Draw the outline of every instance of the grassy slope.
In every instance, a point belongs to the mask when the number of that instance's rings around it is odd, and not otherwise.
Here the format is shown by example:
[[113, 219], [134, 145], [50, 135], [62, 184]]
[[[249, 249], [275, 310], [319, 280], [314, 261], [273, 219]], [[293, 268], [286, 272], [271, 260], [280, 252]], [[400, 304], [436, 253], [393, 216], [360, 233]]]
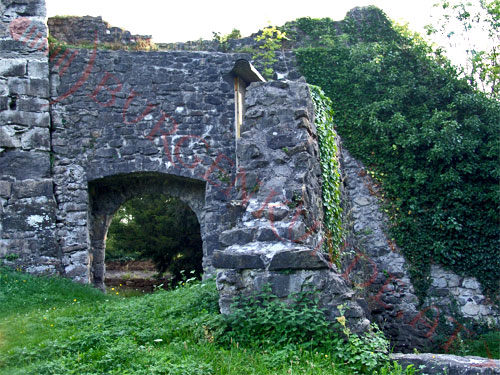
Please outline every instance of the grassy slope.
[[207, 325], [216, 326], [213, 322], [218, 319], [216, 293], [214, 283], [189, 285], [169, 292], [163, 291], [141, 297], [125, 298], [103, 294], [89, 287], [78, 285], [56, 278], [36, 278], [20, 273], [13, 273], [0, 268], [0, 375], [31, 374], [190, 374], [286, 374], [290, 373], [313, 374], [336, 374], [335, 367], [326, 354], [285, 350], [263, 351], [252, 351], [239, 348], [236, 344], [225, 347], [213, 343], [213, 333], [206, 329]]
[[[120, 294], [106, 295], [90, 287], [76, 284], [61, 278], [38, 278], [18, 272], [13, 272], [0, 267], [0, 375], [89, 374], [149, 374], [185, 375], [236, 374], [342, 374], [351, 373], [338, 369], [339, 365], [331, 361], [332, 353], [302, 350], [292, 346], [278, 349], [245, 349], [234, 343], [223, 344], [221, 317], [218, 313], [217, 293], [213, 282], [189, 284], [172, 291], [161, 291], [140, 297], [124, 298]], [[387, 366], [380, 370], [380, 374], [401, 374], [401, 371]]]

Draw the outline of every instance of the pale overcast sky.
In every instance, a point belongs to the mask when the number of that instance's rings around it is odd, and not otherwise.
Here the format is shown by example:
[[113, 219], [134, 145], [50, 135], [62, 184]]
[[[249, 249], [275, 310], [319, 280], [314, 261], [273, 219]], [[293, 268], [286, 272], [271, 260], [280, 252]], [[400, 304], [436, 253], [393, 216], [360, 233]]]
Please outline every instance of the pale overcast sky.
[[[124, 28], [135, 34], [152, 35], [154, 42], [178, 42], [200, 39], [212, 39], [212, 32], [219, 32], [223, 35], [229, 33], [234, 28], [239, 29], [243, 36], [247, 36], [270, 24], [278, 26], [297, 18], [307, 16], [315, 18], [329, 17], [334, 20], [341, 20], [349, 10], [356, 6], [374, 5], [384, 10], [390, 18], [402, 24], [408, 23], [411, 29], [425, 36], [424, 26], [429, 24], [438, 18], [439, 10], [432, 6], [440, 0], [354, 0], [334, 1], [320, 0], [257, 0], [247, 1], [225, 0], [175, 0], [46, 0], [48, 17], [56, 15], [100, 16], [112, 26]], [[456, 65], [465, 64], [465, 51], [467, 47], [461, 38], [454, 38], [455, 47], [449, 48], [447, 38], [435, 36], [431, 40], [448, 49], [447, 55]], [[489, 45], [486, 35], [472, 34], [474, 43], [482, 50]]]
[[430, 16], [433, 11], [432, 5], [438, 0], [398, 0], [353, 0], [337, 1], [313, 0], [289, 1], [259, 0], [246, 1], [226, 0], [203, 1], [193, 0], [86, 0], [82, 1], [68, 0], [47, 0], [48, 17], [56, 15], [101, 16], [113, 26], [122, 27], [136, 34], [152, 35], [155, 42], [169, 42], [195, 40], [200, 38], [211, 39], [213, 30], [225, 34], [237, 27], [244, 37], [270, 24], [281, 25], [287, 21], [306, 16], [317, 18], [328, 17], [337, 20], [343, 19], [347, 11], [356, 6], [376, 5], [385, 11], [390, 18], [402, 23], [408, 22], [413, 30], [423, 33], [423, 26], [430, 22]]

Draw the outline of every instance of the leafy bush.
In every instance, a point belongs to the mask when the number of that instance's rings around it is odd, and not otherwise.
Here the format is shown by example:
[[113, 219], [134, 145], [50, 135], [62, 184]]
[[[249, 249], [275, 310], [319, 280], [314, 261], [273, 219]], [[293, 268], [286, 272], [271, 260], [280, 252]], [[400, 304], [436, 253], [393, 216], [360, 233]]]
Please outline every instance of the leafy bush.
[[244, 347], [264, 349], [282, 349], [319, 351], [323, 353], [326, 358], [331, 357], [340, 367], [353, 374], [360, 373], [377, 374], [376, 370], [388, 364], [387, 352], [389, 343], [375, 325], [366, 334], [359, 336], [350, 332], [346, 325], [345, 317], [340, 316], [335, 324], [326, 320], [324, 311], [318, 307], [319, 303], [317, 292], [311, 291], [306, 291], [289, 296], [289, 302], [282, 301], [272, 294], [270, 286], [266, 284], [261, 292], [248, 296], [239, 297], [232, 307], [232, 313], [227, 318], [228, 330], [221, 340], [235, 342]]
[[462, 356], [479, 356], [485, 358], [500, 358], [500, 324], [493, 319], [489, 319], [485, 320], [481, 319], [477, 321], [463, 317], [457, 301], [453, 297], [450, 302], [450, 310], [448, 314], [439, 314], [436, 329], [429, 347], [427, 348], [430, 352], [437, 353], [444, 353]]
[[239, 29], [233, 28], [233, 29], [230, 34], [223, 35], [222, 36], [220, 32], [212, 32], [213, 36], [213, 40], [219, 42], [220, 48], [223, 52], [227, 52], [229, 40], [242, 38], [241, 37], [241, 33]]
[[398, 36], [391, 40], [384, 34], [378, 40], [373, 38], [374, 29], [368, 42], [358, 38], [356, 44], [348, 45], [342, 35], [330, 47], [304, 48], [297, 50], [297, 60], [309, 83], [320, 86], [331, 99], [338, 131], [350, 151], [374, 171], [385, 192], [386, 204], [392, 225], [391, 232], [409, 262], [412, 278], [420, 295], [424, 295], [428, 287], [430, 263], [439, 263], [459, 274], [477, 277], [487, 292], [497, 296], [499, 291], [500, 261], [498, 254], [498, 226], [500, 219], [500, 162], [500, 103], [473, 89], [465, 80], [459, 79], [456, 71], [441, 55], [435, 55], [430, 47], [418, 36], [401, 27], [393, 27]]
[[274, 26], [268, 26], [262, 30], [261, 34], [257, 35], [254, 40], [258, 43], [262, 43], [259, 46], [259, 52], [255, 53], [252, 58], [256, 61], [263, 70], [263, 76], [268, 79], [272, 78], [274, 70], [273, 69], [273, 64], [279, 60], [277, 60], [275, 51], [281, 48], [282, 41], [287, 39], [286, 34]]
[[270, 286], [266, 285], [260, 293], [248, 296], [240, 296], [232, 306], [233, 312], [228, 317], [228, 324], [231, 328], [227, 335], [227, 339], [231, 339], [245, 346], [270, 347], [268, 346], [282, 347], [289, 344], [296, 344], [314, 348], [323, 348], [331, 335], [330, 324], [325, 320], [324, 313], [317, 307], [318, 299], [313, 292], [305, 292], [293, 296], [290, 304], [278, 300], [276, 296], [272, 294]]

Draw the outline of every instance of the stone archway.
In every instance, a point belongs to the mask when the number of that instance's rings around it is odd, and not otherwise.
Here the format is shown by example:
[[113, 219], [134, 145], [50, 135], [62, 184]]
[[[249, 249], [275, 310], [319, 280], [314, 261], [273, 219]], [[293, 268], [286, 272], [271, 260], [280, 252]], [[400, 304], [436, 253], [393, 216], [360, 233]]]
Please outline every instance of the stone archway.
[[[90, 258], [90, 280], [93, 285], [100, 288], [104, 288], [105, 267], [105, 253], [106, 235], [113, 216], [121, 205], [132, 198], [144, 195], [162, 194], [177, 198], [187, 204], [196, 215], [200, 224], [200, 230], [202, 241], [205, 237], [205, 220], [204, 216], [205, 198], [205, 182], [159, 173], [129, 173], [131, 174], [116, 175], [90, 181], [88, 186], [89, 196], [89, 238], [90, 248], [89, 252]], [[203, 240], [203, 258], [207, 257], [207, 247]]]

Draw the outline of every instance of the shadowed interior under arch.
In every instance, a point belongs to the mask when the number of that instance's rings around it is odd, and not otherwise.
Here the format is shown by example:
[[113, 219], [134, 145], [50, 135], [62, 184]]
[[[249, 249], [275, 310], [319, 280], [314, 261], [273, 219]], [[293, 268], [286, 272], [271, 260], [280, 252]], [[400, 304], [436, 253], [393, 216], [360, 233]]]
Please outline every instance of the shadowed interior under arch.
[[[205, 182], [159, 173], [133, 173], [107, 177], [89, 182], [89, 234], [91, 246], [90, 260], [91, 264], [90, 278], [95, 287], [104, 288], [105, 265], [104, 261], [105, 257], [106, 235], [112, 219], [115, 213], [126, 201], [140, 196], [160, 194], [176, 198], [187, 204], [196, 215], [199, 223], [202, 241], [205, 235], [204, 217], [205, 195]], [[203, 241], [203, 257], [207, 254], [205, 243]]]

